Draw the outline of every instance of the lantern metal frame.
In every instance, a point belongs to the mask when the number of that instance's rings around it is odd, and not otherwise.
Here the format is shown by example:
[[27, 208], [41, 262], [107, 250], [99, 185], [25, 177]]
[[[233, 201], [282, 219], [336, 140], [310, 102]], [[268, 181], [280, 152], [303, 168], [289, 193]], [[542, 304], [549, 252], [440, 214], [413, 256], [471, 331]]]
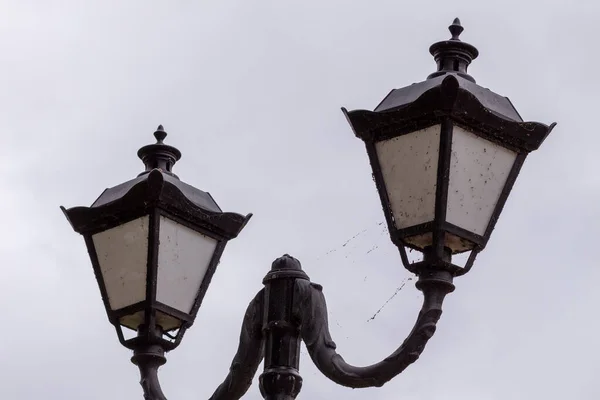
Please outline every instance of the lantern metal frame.
[[[405, 249], [424, 250], [405, 240], [413, 236], [432, 233], [432, 245], [438, 263], [442, 264], [456, 276], [462, 275], [470, 270], [478, 253], [485, 248], [515, 181], [528, 154], [538, 148], [550, 133], [556, 124], [548, 125], [536, 122], [524, 122], [508, 98], [499, 95], [476, 84], [465, 69], [479, 53], [472, 45], [461, 41], [458, 37], [463, 28], [457, 18], [449, 28], [453, 39], [433, 44], [429, 50], [438, 62], [438, 71], [430, 75], [426, 81], [400, 89], [392, 90], [374, 111], [342, 109], [356, 136], [364, 141], [392, 242], [398, 246], [404, 266], [410, 271], [415, 273], [427, 264], [423, 262], [410, 263]], [[452, 147], [453, 126], [458, 126], [480, 137], [514, 151], [517, 155], [483, 235], [476, 234], [446, 221], [450, 163]], [[441, 125], [434, 217], [433, 221], [400, 229], [396, 225], [375, 144], [436, 125]], [[445, 233], [467, 240], [475, 246], [464, 251], [471, 251], [466, 264], [462, 267], [443, 260]]]
[[[104, 191], [90, 207], [61, 208], [73, 229], [84, 237], [87, 248], [109, 321], [115, 327], [120, 344], [134, 351], [133, 362], [140, 367], [143, 382], [157, 381], [156, 374], [158, 367], [164, 363], [164, 352], [172, 350], [179, 345], [186, 331], [192, 326], [203, 299], [228, 241], [236, 237], [246, 225], [253, 214], [243, 215], [221, 211], [211, 195], [182, 182], [172, 171], [172, 167], [181, 156], [180, 150], [162, 143], [167, 134], [160, 125], [155, 134], [158, 143], [142, 147], [138, 153], [147, 169], [136, 178]], [[161, 216], [216, 241], [216, 245], [190, 311], [183, 312], [157, 300], [159, 238]], [[148, 217], [148, 249], [146, 271], [146, 291], [144, 300], [115, 310], [111, 307], [107, 290], [93, 240], [93, 235], [141, 218]], [[122, 323], [121, 318], [139, 312], [144, 312], [144, 324], [137, 328], [137, 336], [127, 339], [122, 327], [134, 329]], [[156, 313], [162, 313], [181, 322], [179, 326], [164, 331], [157, 322]], [[151, 384], [146, 390], [155, 390]]]

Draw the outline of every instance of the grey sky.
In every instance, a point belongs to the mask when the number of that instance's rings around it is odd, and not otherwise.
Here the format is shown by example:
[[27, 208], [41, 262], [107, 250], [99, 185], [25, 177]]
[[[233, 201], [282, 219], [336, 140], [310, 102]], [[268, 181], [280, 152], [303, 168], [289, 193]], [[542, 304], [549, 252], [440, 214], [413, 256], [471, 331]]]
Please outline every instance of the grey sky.
[[[0, 314], [5, 322], [0, 350], [3, 397], [10, 400], [51, 399], [142, 399], [138, 373], [107, 320], [82, 238], [73, 232], [57, 206], [90, 205], [103, 189], [134, 177], [143, 167], [135, 154], [138, 148], [151, 142], [154, 129], [162, 123], [169, 134], [167, 141], [184, 152], [174, 171], [186, 182], [210, 192], [224, 210], [256, 214], [247, 227], [228, 247], [193, 327], [161, 371], [161, 383], [169, 400], [207, 399], [225, 376], [236, 348], [242, 316], [273, 259], [287, 252], [300, 259], [312, 280], [324, 285], [334, 339], [347, 362], [367, 365], [389, 355], [406, 337], [420, 308], [420, 294], [410, 281], [373, 321], [366, 322], [409, 276], [381, 224], [383, 216], [362, 142], [354, 137], [339, 108], [374, 108], [389, 90], [422, 80], [435, 69], [428, 45], [450, 37], [446, 28], [457, 15], [466, 29], [461, 37], [481, 50], [469, 71], [478, 83], [510, 98], [525, 120], [560, 123], [543, 146], [528, 159], [489, 244], [469, 274], [456, 281], [457, 290], [449, 296], [436, 333], [418, 362], [381, 389], [353, 390], [337, 386], [320, 375], [304, 352], [301, 364], [304, 386], [299, 398], [443, 400], [600, 399], [597, 306], [600, 302], [596, 233], [600, 222], [600, 176], [598, 172], [598, 26], [600, 7], [595, 1], [418, 1], [196, 1], [1, 1], [0, 6], [0, 120], [3, 140], [0, 157], [3, 221], [1, 235]], [[245, 398], [260, 399], [256, 382]]]

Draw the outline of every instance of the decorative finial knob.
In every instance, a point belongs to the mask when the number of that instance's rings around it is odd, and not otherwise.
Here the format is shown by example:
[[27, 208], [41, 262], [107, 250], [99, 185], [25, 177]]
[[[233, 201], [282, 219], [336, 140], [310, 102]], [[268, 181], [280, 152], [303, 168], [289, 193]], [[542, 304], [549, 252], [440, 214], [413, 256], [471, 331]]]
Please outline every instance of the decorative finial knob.
[[288, 254], [284, 254], [283, 256], [273, 261], [272, 266], [272, 270], [287, 270], [289, 269], [300, 270], [302, 269], [300, 261], [293, 257]]
[[145, 166], [145, 171], [139, 175], [142, 175], [148, 173], [154, 169], [158, 169], [172, 176], [177, 177], [176, 175], [172, 173], [172, 168], [177, 161], [181, 158], [181, 152], [174, 147], [163, 143], [163, 142], [167, 135], [162, 125], [159, 125], [154, 133], [157, 142], [154, 144], [147, 145], [138, 150], [138, 156], [143, 162]]
[[455, 18], [452, 24], [448, 28], [452, 36], [451, 40], [460, 40], [459, 37], [461, 33], [462, 33], [464, 29], [462, 26], [459, 18]]
[[461, 24], [459, 18], [455, 18], [453, 22], [448, 28], [452, 36], [449, 40], [434, 43], [430, 48], [430, 52], [434, 57], [437, 64], [437, 71], [429, 75], [428, 80], [446, 74], [455, 74], [470, 81], [475, 82], [474, 78], [467, 73], [467, 69], [470, 64], [479, 54], [477, 49], [473, 46], [460, 40], [459, 37], [464, 29]]
[[157, 143], [163, 143], [164, 139], [166, 138], [167, 134], [164, 130], [164, 128], [162, 124], [160, 125], [159, 125], [157, 129], [154, 133], [155, 138], [157, 139]]

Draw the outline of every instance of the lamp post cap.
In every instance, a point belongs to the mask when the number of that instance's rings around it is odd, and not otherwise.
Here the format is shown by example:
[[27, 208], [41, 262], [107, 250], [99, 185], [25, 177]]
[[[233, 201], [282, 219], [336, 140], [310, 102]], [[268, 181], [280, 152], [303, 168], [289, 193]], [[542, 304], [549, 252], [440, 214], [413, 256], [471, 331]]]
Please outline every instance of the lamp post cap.
[[429, 50], [433, 56], [437, 64], [437, 71], [429, 75], [428, 79], [434, 78], [441, 75], [448, 74], [455, 74], [475, 83], [475, 79], [467, 73], [467, 69], [471, 62], [478, 57], [479, 53], [477, 49], [472, 45], [462, 41], [459, 37], [464, 29], [459, 18], [455, 18], [453, 22], [448, 28], [452, 36], [447, 40], [434, 43]]
[[284, 255], [280, 257], [273, 261], [272, 266], [272, 270], [300, 270], [302, 269], [300, 261], [293, 257], [288, 254], [284, 254]]
[[155, 131], [154, 136], [157, 141], [156, 143], [147, 145], [138, 150], [138, 156], [143, 162], [146, 170], [139, 175], [142, 175], [149, 172], [154, 169], [159, 169], [163, 172], [171, 175], [177, 177], [176, 175], [172, 173], [172, 167], [181, 157], [181, 152], [173, 146], [168, 145], [163, 142], [167, 135], [163, 125], [159, 125]]
[[155, 138], [157, 139], [157, 143], [163, 143], [163, 142], [167, 135], [162, 124], [159, 124], [154, 134]]
[[299, 260], [287, 254], [285, 254], [273, 261], [270, 272], [265, 277], [263, 280], [264, 283], [274, 280], [291, 278], [309, 280], [309, 278], [303, 270]]

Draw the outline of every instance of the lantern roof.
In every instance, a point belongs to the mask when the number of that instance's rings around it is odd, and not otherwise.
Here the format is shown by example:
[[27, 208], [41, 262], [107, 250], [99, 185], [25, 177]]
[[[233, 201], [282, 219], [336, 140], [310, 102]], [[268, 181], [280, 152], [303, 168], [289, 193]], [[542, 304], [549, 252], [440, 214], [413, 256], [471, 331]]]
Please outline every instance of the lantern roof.
[[389, 111], [401, 108], [413, 102], [430, 89], [440, 86], [445, 78], [452, 76], [455, 78], [459, 88], [470, 92], [486, 109], [500, 117], [517, 122], [523, 122], [522, 118], [509, 99], [460, 76], [460, 74], [449, 72], [403, 88], [397, 89], [393, 89], [375, 109], [375, 112]]
[[152, 209], [159, 208], [182, 222], [204, 230], [227, 239], [235, 238], [249, 220], [252, 214], [244, 216], [236, 213], [223, 212], [210, 194], [181, 181], [171, 170], [175, 162], [181, 158], [180, 150], [163, 143], [166, 134], [161, 124], [153, 135], [157, 138], [157, 143], [142, 147], [138, 153], [145, 165], [146, 170], [133, 179], [105, 190], [90, 207], [75, 207], [68, 209], [61, 207], [76, 232], [83, 234], [99, 232], [150, 212]]
[[452, 24], [448, 28], [452, 36], [449, 40], [434, 43], [430, 48], [430, 52], [434, 57], [438, 66], [438, 70], [428, 76], [426, 80], [403, 88], [392, 90], [380, 104], [376, 107], [375, 111], [382, 111], [391, 110], [402, 107], [413, 102], [424, 93], [430, 89], [440, 85], [446, 76], [452, 75], [456, 78], [459, 87], [472, 93], [480, 103], [492, 112], [504, 118], [519, 122], [523, 122], [521, 117], [509, 99], [481, 86], [477, 85], [475, 79], [467, 73], [467, 69], [470, 64], [479, 54], [478, 50], [472, 45], [462, 41], [459, 37], [464, 29], [456, 17]]
[[509, 99], [477, 84], [467, 72], [467, 67], [479, 54], [478, 50], [473, 46], [460, 40], [459, 36], [463, 29], [457, 17], [449, 28], [452, 37], [448, 40], [435, 43], [429, 48], [437, 63], [437, 71], [429, 75], [426, 80], [403, 88], [392, 90], [373, 111], [363, 110], [343, 111], [357, 136], [367, 142], [383, 140], [440, 123], [444, 118], [449, 118], [469, 129], [476, 130], [479, 135], [517, 151], [529, 152], [537, 149], [555, 126], [536, 122], [524, 122]]
[[[191, 203], [205, 210], [218, 213], [223, 212], [210, 194], [183, 182], [172, 175], [158, 169], [155, 171], [160, 172], [165, 183], [175, 186]], [[91, 207], [99, 207], [120, 199], [135, 186], [148, 180], [150, 174], [146, 173], [131, 180], [105, 190], [92, 205]]]

